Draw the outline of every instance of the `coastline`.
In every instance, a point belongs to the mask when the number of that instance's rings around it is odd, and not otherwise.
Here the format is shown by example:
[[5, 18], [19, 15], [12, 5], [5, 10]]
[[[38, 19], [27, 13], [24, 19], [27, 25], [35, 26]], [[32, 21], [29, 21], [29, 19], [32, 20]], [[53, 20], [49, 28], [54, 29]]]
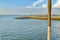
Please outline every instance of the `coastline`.
[[[20, 16], [18, 16], [14, 19], [33, 19], [44, 20], [48, 20], [48, 16], [46, 15], [41, 16], [35, 15], [37, 16], [24, 16], [26, 17]], [[60, 20], [60, 17], [58, 16], [51, 16], [51, 20]]]

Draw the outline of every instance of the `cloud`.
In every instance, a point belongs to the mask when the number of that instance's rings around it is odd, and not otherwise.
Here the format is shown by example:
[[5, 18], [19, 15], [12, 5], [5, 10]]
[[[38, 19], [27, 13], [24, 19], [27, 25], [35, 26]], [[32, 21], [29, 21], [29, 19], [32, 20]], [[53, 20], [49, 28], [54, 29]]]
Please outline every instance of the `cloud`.
[[[38, 0], [31, 5], [33, 6], [28, 6], [25, 8], [36, 8], [36, 6], [40, 3], [44, 1], [45, 0]], [[58, 1], [53, 5], [52, 4], [52, 8], [60, 8], [60, 0], [56, 0]], [[47, 8], [48, 7], [47, 4], [43, 4], [41, 8]]]
[[60, 0], [56, 0], [58, 1], [51, 7], [56, 8], [60, 8]]
[[25, 8], [33, 8], [33, 6], [28, 6]]
[[39, 0], [37, 1], [34, 3], [33, 2], [33, 7], [34, 7], [41, 2], [45, 0]]
[[47, 6], [48, 5], [44, 4], [43, 3], [42, 8], [47, 8]]
[[[48, 7], [47, 4], [43, 4], [42, 7], [35, 7], [40, 3], [44, 1], [45, 0], [38, 0], [31, 5], [33, 6], [28, 6], [25, 8], [47, 8]], [[51, 6], [54, 8], [55, 7], [60, 7], [60, 0], [57, 0], [57, 3]]]
[[39, 3], [43, 2], [45, 0], [38, 0], [31, 5], [33, 6], [28, 6], [25, 8], [32, 8], [36, 7]]
[[[52, 8], [60, 8], [60, 0], [56, 0], [58, 1], [53, 5], [52, 4]], [[46, 8], [47, 6], [47, 4], [43, 4], [42, 7], [42, 8]]]

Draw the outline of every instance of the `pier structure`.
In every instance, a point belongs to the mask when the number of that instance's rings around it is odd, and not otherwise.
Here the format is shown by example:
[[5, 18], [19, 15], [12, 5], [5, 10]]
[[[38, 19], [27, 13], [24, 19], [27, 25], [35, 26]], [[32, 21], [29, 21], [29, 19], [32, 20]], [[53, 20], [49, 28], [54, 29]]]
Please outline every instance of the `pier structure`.
[[51, 0], [48, 0], [48, 29], [47, 36], [47, 40], [51, 40]]

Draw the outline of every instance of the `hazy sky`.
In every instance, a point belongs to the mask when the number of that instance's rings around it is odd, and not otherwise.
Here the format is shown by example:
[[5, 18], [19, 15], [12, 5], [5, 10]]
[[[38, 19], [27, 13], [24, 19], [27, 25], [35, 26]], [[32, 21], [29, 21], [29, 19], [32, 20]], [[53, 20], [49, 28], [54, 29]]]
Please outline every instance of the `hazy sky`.
[[[0, 15], [3, 14], [1, 15], [5, 14], [3, 15], [8, 14], [29, 14], [27, 13], [32, 14], [36, 13], [34, 14], [38, 13], [36, 14], [41, 13], [47, 13], [47, 9], [45, 12], [44, 8], [48, 8], [47, 7], [47, 1], [49, 0], [0, 0]], [[57, 8], [53, 10], [57, 11], [56, 9], [59, 8], [60, 8], [60, 0], [52, 0], [52, 7], [55, 8]], [[42, 9], [43, 7], [43, 10], [40, 9]], [[59, 9], [58, 10], [59, 10], [58, 13], [60, 10]], [[25, 11], [25, 9], [26, 9], [26, 10]], [[27, 10], [28, 10], [28, 11], [27, 12]], [[33, 12], [33, 10], [34, 10], [34, 11]]]

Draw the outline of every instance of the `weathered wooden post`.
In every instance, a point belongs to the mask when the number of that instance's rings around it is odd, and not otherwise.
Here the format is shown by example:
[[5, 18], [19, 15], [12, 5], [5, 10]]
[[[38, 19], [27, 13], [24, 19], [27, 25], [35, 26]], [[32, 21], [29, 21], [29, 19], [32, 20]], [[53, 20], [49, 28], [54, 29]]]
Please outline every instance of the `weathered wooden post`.
[[48, 29], [47, 36], [47, 40], [51, 40], [51, 0], [48, 0]]

